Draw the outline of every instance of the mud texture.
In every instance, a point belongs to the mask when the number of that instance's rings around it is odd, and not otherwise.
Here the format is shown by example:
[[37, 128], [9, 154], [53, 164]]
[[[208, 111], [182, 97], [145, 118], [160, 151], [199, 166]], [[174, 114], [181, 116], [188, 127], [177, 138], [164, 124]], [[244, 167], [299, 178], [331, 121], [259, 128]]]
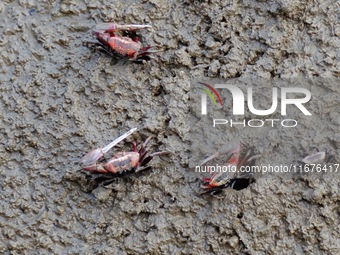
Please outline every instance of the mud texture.
[[[320, 77], [332, 79], [340, 75], [340, 44], [339, 1], [298, 1], [284, 0], [262, 1], [158, 1], [84, 1], [5, 0], [0, 3], [0, 91], [1, 118], [0, 127], [0, 191], [0, 254], [295, 254], [340, 254], [340, 233], [339, 178], [260, 178], [248, 188], [240, 191], [228, 190], [218, 197], [200, 196], [199, 177], [189, 166], [190, 150], [190, 80], [205, 76], [213, 78], [230, 78], [243, 77], [292, 79]], [[315, 115], [324, 116], [302, 123], [309, 131], [307, 136], [300, 132], [281, 132], [274, 129], [252, 141], [252, 135], [242, 135], [245, 142], [255, 147], [261, 155], [259, 162], [290, 162], [301, 157], [313, 147], [330, 150], [339, 163], [340, 136], [339, 89], [336, 85], [315, 87], [321, 101], [312, 107]], [[150, 151], [168, 150], [172, 154], [152, 160], [153, 170], [117, 180], [108, 186], [95, 186], [90, 175], [81, 171], [77, 162], [87, 151], [104, 145], [135, 126], [139, 131], [117, 146], [116, 150], [128, 150], [131, 140], [143, 141], [151, 134]], [[142, 65], [112, 59], [99, 52], [94, 52], [82, 45], [84, 41], [93, 40], [90, 30], [97, 24], [108, 21], [124, 24], [150, 24], [153, 28], [141, 32], [143, 45], [157, 45], [164, 51], [154, 54], [154, 60]], [[326, 120], [327, 124], [320, 129], [321, 122]]]

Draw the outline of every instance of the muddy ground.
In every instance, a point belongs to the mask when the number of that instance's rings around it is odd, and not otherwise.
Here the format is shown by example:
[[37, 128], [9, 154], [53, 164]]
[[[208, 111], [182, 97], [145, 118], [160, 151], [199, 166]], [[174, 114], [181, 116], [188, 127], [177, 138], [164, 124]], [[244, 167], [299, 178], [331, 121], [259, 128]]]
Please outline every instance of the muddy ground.
[[[0, 3], [1, 122], [0, 171], [1, 194], [0, 207], [0, 254], [340, 254], [339, 199], [339, 178], [314, 178], [310, 175], [299, 178], [260, 178], [248, 188], [240, 191], [228, 190], [217, 197], [200, 196], [199, 175], [189, 168], [192, 126], [190, 100], [190, 81], [198, 77], [223, 78], [241, 77], [294, 79], [299, 78], [327, 78], [333, 82], [310, 85], [314, 99], [309, 106], [314, 116], [301, 121], [301, 127], [284, 132], [274, 128], [259, 132], [230, 129], [225, 140], [240, 136], [244, 142], [255, 147], [260, 156], [259, 163], [289, 163], [300, 158], [313, 147], [330, 150], [338, 163], [340, 146], [339, 127], [339, 89], [333, 80], [340, 75], [340, 43], [339, 2], [331, 0], [318, 2], [281, 0], [265, 1], [90, 1], [65, 1], [5, 0]], [[108, 186], [99, 185], [96, 189], [90, 174], [81, 172], [77, 162], [89, 150], [104, 145], [134, 127], [141, 129], [124, 142], [118, 145], [116, 150], [127, 150], [132, 140], [142, 141], [151, 134], [150, 151], [168, 150], [172, 154], [152, 160], [153, 170], [117, 180]], [[108, 21], [124, 24], [150, 24], [153, 28], [141, 32], [144, 45], [156, 45], [164, 51], [154, 54], [154, 60], [142, 66], [126, 61], [118, 61], [82, 45], [84, 41], [93, 40], [90, 30], [97, 24]]]

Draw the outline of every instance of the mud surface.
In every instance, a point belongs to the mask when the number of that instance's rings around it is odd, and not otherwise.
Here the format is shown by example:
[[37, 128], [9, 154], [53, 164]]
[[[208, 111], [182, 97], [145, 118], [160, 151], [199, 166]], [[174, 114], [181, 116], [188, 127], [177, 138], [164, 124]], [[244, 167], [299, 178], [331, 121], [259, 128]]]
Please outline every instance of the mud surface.
[[[1, 122], [0, 153], [1, 166], [0, 171], [1, 194], [0, 205], [0, 254], [340, 254], [339, 193], [339, 178], [260, 178], [248, 188], [240, 191], [228, 190], [219, 197], [199, 196], [199, 176], [189, 167], [190, 149], [190, 80], [205, 76], [213, 78], [231, 78], [242, 77], [294, 79], [318, 77], [332, 79], [340, 75], [340, 44], [339, 3], [335, 1], [204, 1], [65, 1], [5, 0], [0, 3]], [[311, 107], [316, 118], [302, 122], [303, 130], [308, 130], [307, 136], [300, 130], [283, 133], [275, 129], [259, 136], [253, 133], [241, 132], [241, 137], [261, 154], [260, 162], [288, 163], [301, 157], [313, 147], [330, 150], [339, 164], [339, 87], [326, 83], [312, 88], [319, 101]], [[152, 160], [153, 170], [117, 180], [108, 186], [95, 186], [90, 175], [80, 171], [78, 161], [87, 151], [104, 145], [135, 126], [141, 130], [119, 145], [115, 150], [128, 150], [131, 140], [143, 141], [151, 134], [150, 151], [168, 151], [172, 154]], [[93, 40], [90, 30], [97, 24], [109, 21], [124, 24], [150, 24], [153, 28], [141, 32], [144, 45], [156, 45], [165, 51], [154, 54], [154, 60], [142, 65], [114, 60], [99, 52], [94, 52], [82, 45], [84, 41]]]

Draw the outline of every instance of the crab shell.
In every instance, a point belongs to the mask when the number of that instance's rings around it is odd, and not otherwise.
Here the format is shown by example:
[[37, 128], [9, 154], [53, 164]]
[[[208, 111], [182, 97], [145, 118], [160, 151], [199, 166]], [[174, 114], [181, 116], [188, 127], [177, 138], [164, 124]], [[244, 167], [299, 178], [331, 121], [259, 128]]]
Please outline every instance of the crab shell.
[[109, 34], [98, 32], [94, 32], [95, 37], [104, 45], [108, 47], [123, 56], [127, 56], [129, 58], [134, 58], [137, 53], [138, 56], [138, 52], [141, 50], [141, 46], [130, 38], [128, 37], [110, 36]]
[[222, 172], [217, 174], [212, 178], [208, 178], [206, 179], [210, 181], [208, 181], [201, 187], [205, 189], [210, 189], [219, 187], [221, 187], [219, 188], [228, 186], [232, 178], [228, 177], [228, 173]]
[[120, 174], [134, 172], [137, 168], [139, 166], [140, 160], [140, 153], [136, 152], [121, 152], [117, 153], [111, 158], [106, 162], [99, 163], [89, 166], [83, 168], [83, 170], [88, 171], [95, 173], [105, 173]]

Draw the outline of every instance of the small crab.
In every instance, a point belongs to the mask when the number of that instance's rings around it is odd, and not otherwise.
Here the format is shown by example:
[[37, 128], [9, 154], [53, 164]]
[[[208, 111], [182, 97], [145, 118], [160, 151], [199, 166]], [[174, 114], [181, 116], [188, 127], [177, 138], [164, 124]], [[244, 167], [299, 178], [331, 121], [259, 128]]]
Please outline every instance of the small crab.
[[83, 170], [98, 174], [110, 174], [111, 177], [118, 177], [148, 169], [152, 168], [146, 165], [156, 156], [158, 156], [169, 153], [167, 152], [159, 152], [153, 153], [147, 156], [147, 152], [146, 146], [152, 137], [148, 137], [138, 150], [135, 142], [133, 145], [133, 150], [129, 152], [119, 152], [115, 154], [108, 160], [103, 159], [105, 153], [106, 153], [114, 146], [137, 130], [138, 129], [134, 128], [129, 131], [102, 148], [98, 148], [86, 154], [80, 161]]
[[310, 155], [305, 155], [305, 157], [301, 160], [298, 161], [299, 163], [303, 165], [314, 164], [319, 164], [332, 162], [334, 160], [334, 156], [327, 153], [327, 151], [320, 151], [316, 147]]
[[226, 150], [227, 147], [222, 148], [214, 154], [203, 161], [202, 165], [215, 158], [223, 154], [227, 154], [229, 157], [226, 166], [230, 169], [236, 169], [232, 172], [228, 171], [223, 172], [213, 173], [211, 178], [202, 178], [203, 184], [201, 187], [206, 191], [203, 194], [207, 193], [216, 194], [220, 193], [223, 189], [229, 187], [236, 190], [241, 190], [248, 187], [251, 183], [255, 182], [255, 177], [254, 179], [253, 173], [237, 173], [241, 166], [246, 166], [255, 164], [255, 160], [258, 156], [253, 154], [253, 149], [247, 149], [244, 155], [241, 144], [238, 144], [237, 148], [233, 150]]
[[90, 42], [85, 42], [86, 45], [92, 45], [99, 46], [100, 49], [112, 56], [118, 57], [125, 58], [136, 63], [143, 63], [147, 61], [151, 60], [150, 53], [154, 53], [149, 50], [153, 47], [151, 46], [142, 47], [139, 42], [139, 39], [136, 32], [142, 29], [152, 27], [149, 25], [120, 25], [112, 23], [105, 23], [98, 26], [92, 32], [95, 37], [99, 42], [98, 43]]

